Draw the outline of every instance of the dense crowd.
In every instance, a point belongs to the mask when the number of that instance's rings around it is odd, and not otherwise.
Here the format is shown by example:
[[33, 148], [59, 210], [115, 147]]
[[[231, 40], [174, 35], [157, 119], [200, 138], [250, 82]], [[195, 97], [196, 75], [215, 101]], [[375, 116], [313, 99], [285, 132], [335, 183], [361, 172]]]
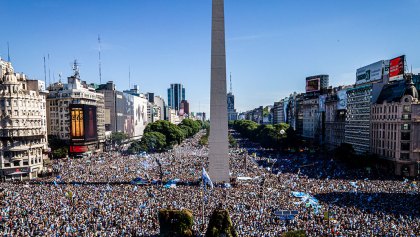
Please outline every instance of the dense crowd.
[[[167, 181], [177, 179], [188, 182], [200, 180], [202, 166], [207, 167], [208, 148], [197, 145], [202, 132], [194, 137], [165, 153], [142, 155], [124, 155], [114, 152], [101, 154], [82, 159], [67, 159], [54, 161], [53, 167], [57, 174], [52, 177], [39, 180], [43, 182], [0, 183], [2, 191], [0, 230], [1, 236], [156, 236], [159, 232], [157, 213], [160, 208], [190, 209], [194, 216], [194, 231], [199, 235], [203, 232], [211, 212], [221, 204], [228, 209], [239, 236], [276, 236], [288, 230], [304, 229], [309, 236], [420, 236], [420, 201], [418, 184], [412, 181], [377, 179], [366, 171], [356, 170], [348, 170], [330, 159], [320, 159], [307, 154], [280, 155], [260, 148], [254, 144], [238, 139], [240, 147], [230, 149], [231, 177], [237, 178], [232, 187], [221, 185], [203, 192], [201, 186], [184, 184], [169, 188], [156, 184], [140, 186], [125, 183], [139, 177], [150, 180], [161, 180]], [[304, 192], [319, 200], [319, 208], [313, 208], [292, 195], [293, 191]], [[298, 210], [298, 215], [291, 220], [281, 220], [273, 214], [278, 210]], [[204, 213], [202, 211], [203, 199], [205, 204]], [[205, 218], [204, 224], [202, 220], [203, 213]]]

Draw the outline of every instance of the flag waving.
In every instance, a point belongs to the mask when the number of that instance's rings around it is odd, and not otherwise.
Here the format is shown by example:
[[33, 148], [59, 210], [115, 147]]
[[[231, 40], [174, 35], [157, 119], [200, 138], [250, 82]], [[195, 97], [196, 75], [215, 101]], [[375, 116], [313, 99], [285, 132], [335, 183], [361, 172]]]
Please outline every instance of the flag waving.
[[206, 185], [208, 184], [211, 188], [213, 188], [213, 184], [209, 176], [204, 167], [203, 166], [202, 173], [202, 178], [205, 186]]

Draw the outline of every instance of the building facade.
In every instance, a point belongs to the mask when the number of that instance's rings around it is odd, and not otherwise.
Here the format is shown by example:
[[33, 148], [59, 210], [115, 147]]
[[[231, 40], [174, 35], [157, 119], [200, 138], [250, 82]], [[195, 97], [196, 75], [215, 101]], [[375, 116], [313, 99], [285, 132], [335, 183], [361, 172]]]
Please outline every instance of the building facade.
[[184, 101], [186, 97], [185, 94], [185, 89], [182, 84], [171, 84], [169, 89], [168, 87], [168, 107], [177, 110], [178, 112], [180, 108], [180, 104], [183, 99]]
[[284, 100], [283, 99], [278, 102], [274, 102], [273, 109], [273, 124], [285, 123], [284, 102]]
[[[70, 141], [69, 151], [73, 154], [82, 153], [86, 154], [102, 150], [105, 140], [105, 107], [104, 103], [105, 99], [103, 93], [97, 93], [93, 87], [89, 85], [84, 81], [81, 81], [78, 68], [76, 61], [73, 67], [74, 75], [68, 77], [68, 83], [64, 85], [61, 81], [48, 86], [49, 94], [47, 98], [47, 130], [49, 136], [54, 136], [62, 140]], [[89, 134], [89, 139], [87, 131], [96, 130], [95, 134]], [[76, 131], [76, 123], [80, 131]], [[88, 105], [86, 106], [75, 106], [77, 105]], [[84, 127], [88, 125], [93, 127]]]
[[336, 148], [345, 142], [345, 123], [347, 107], [347, 90], [342, 88], [334, 88], [333, 92], [327, 95], [325, 103], [325, 145], [330, 149]]
[[388, 162], [384, 166], [396, 175], [415, 176], [419, 174], [419, 169], [418, 165], [420, 160], [420, 105], [418, 93], [410, 77], [407, 81], [400, 81], [385, 86], [376, 102], [372, 105], [371, 112], [371, 125], [372, 129], [371, 152], [376, 154]]
[[227, 101], [228, 117], [228, 121], [234, 121], [238, 119], [238, 113], [236, 112], [235, 105], [235, 98], [232, 92], [229, 92], [227, 95]]
[[39, 173], [43, 170], [43, 162], [46, 157], [47, 146], [46, 97], [48, 93], [45, 89], [45, 82], [36, 80], [28, 80], [24, 74], [19, 73], [15, 73], [11, 63], [4, 61], [0, 58], [0, 163], [0, 174], [1, 180], [23, 180], [37, 178]]

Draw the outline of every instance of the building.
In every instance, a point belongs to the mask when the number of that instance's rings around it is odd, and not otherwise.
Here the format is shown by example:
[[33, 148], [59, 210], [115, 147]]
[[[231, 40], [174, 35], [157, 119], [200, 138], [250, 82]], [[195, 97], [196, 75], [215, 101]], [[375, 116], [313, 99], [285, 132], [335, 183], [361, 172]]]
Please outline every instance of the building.
[[136, 139], [140, 139], [148, 122], [147, 115], [148, 102], [145, 96], [139, 92], [138, 86], [136, 84], [132, 89], [121, 92], [116, 89], [115, 85], [111, 80], [105, 84], [99, 85], [96, 91], [103, 94], [105, 98], [105, 118], [106, 116], [105, 127], [106, 131], [111, 132], [121, 132], [126, 134], [129, 138]]
[[185, 89], [182, 84], [171, 84], [169, 89], [168, 87], [168, 107], [177, 110], [178, 112], [180, 108], [180, 104], [182, 100], [185, 100]]
[[189, 109], [189, 104], [187, 100], [182, 100], [180, 104], [180, 108], [179, 113], [181, 116], [185, 116], [184, 115], [188, 116], [190, 112]]
[[46, 97], [48, 93], [45, 89], [45, 84], [43, 81], [27, 79], [25, 74], [19, 73], [15, 73], [11, 63], [4, 61], [0, 58], [0, 117], [1, 121], [0, 126], [0, 174], [1, 180], [23, 180], [37, 178], [39, 173], [44, 169], [43, 163], [46, 158], [47, 146]]
[[149, 123], [158, 121], [159, 120], [165, 120], [166, 116], [166, 107], [164, 99], [162, 97], [154, 95], [154, 93], [150, 93], [150, 92], [145, 95], [148, 101], [147, 114]]
[[285, 98], [285, 102], [284, 106], [285, 112], [286, 117], [285, 120], [296, 132], [296, 134], [301, 136], [303, 133], [303, 110], [302, 110], [304, 99], [304, 93], [297, 93], [295, 92], [292, 94], [287, 98]]
[[347, 107], [347, 89], [342, 87], [338, 87], [333, 89], [332, 93], [328, 94], [325, 101], [325, 144], [329, 149], [333, 149], [339, 146], [345, 142], [345, 123]]
[[285, 123], [285, 113], [284, 106], [285, 100], [283, 99], [278, 102], [274, 102], [273, 111], [273, 124]]
[[320, 113], [319, 106], [319, 101], [318, 97], [312, 96], [304, 99], [302, 104], [303, 122], [302, 137], [312, 139], [317, 139], [319, 135], [320, 131], [321, 111]]
[[412, 80], [412, 75], [405, 75], [406, 80], [398, 81], [391, 84], [385, 85], [377, 101], [372, 105], [371, 112], [371, 125], [372, 131], [371, 148], [371, 152], [376, 154], [385, 161], [384, 167], [396, 175], [413, 176], [419, 175], [420, 147], [420, 109], [419, 94]]
[[80, 79], [79, 71], [76, 60], [73, 67], [74, 75], [68, 77], [68, 83], [64, 84], [60, 81], [49, 86], [49, 94], [47, 98], [47, 127], [48, 135], [57, 137], [59, 139], [69, 141], [70, 145], [69, 149], [70, 153], [75, 154], [83, 153], [88, 154], [93, 152], [102, 150], [105, 140], [105, 108], [104, 102], [105, 100], [103, 93], [97, 93], [93, 87]]
[[371, 128], [370, 117], [372, 100], [378, 95], [386, 81], [388, 80], [387, 68], [389, 68], [389, 61], [382, 60], [375, 63], [359, 68], [356, 72], [356, 83], [354, 87], [347, 90], [347, 106], [345, 132], [345, 142], [351, 144], [356, 153], [361, 154], [370, 152], [370, 140]]
[[236, 112], [235, 105], [235, 98], [232, 92], [229, 92], [227, 95], [227, 101], [228, 117], [228, 121], [234, 121], [238, 119], [238, 113]]

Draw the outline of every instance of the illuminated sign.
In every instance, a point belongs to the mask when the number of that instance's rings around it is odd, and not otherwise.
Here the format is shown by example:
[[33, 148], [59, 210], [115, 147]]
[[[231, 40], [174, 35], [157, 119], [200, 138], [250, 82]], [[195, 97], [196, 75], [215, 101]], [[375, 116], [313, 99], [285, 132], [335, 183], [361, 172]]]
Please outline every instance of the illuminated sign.
[[75, 139], [80, 139], [84, 138], [84, 123], [83, 108], [74, 108], [74, 107], [70, 109], [71, 117], [71, 132], [70, 136]]
[[389, 65], [389, 81], [401, 80], [404, 76], [404, 72], [405, 68], [404, 66], [405, 62], [405, 55], [403, 55], [401, 56], [390, 60]]
[[320, 91], [320, 78], [315, 78], [313, 79], [307, 79], [306, 82], [306, 92], [311, 92]]

